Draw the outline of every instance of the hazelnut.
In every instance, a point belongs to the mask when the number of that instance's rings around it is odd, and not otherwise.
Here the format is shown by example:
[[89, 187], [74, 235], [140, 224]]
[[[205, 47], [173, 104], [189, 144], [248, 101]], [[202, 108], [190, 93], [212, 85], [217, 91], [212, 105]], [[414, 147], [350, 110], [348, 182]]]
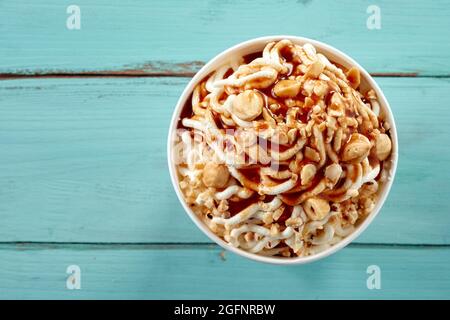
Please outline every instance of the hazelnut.
[[329, 88], [326, 82], [322, 80], [317, 80], [319, 81], [316, 81], [313, 91], [317, 96], [322, 98], [323, 97], [326, 95], [329, 90]]
[[385, 160], [390, 154], [392, 149], [392, 143], [388, 135], [386, 134], [381, 134], [377, 136], [375, 143], [375, 150], [377, 158], [381, 161]]
[[330, 211], [330, 206], [327, 200], [322, 199], [320, 198], [314, 197], [306, 200], [303, 204], [303, 208], [306, 213], [311, 220], [321, 220], [326, 217], [326, 216]]
[[245, 90], [245, 91], [237, 95], [233, 102], [232, 106], [232, 110], [235, 115], [241, 119], [245, 121], [251, 121], [258, 117], [262, 112], [264, 104], [264, 100], [262, 96], [259, 92], [252, 90]]
[[228, 168], [224, 165], [211, 162], [206, 164], [203, 170], [202, 180], [204, 184], [208, 187], [220, 188], [224, 188], [228, 182], [229, 176]]
[[325, 67], [325, 65], [320, 61], [318, 60], [316, 61], [310, 65], [309, 65], [305, 75], [306, 77], [315, 78], [319, 77], [319, 76], [323, 71]]
[[348, 80], [352, 88], [356, 89], [360, 84], [360, 73], [358, 69], [354, 67], [350, 68], [346, 74]]
[[275, 95], [281, 98], [291, 98], [295, 97], [299, 93], [301, 85], [300, 83], [295, 80], [282, 80], [275, 84], [273, 91], [274, 90]]
[[334, 185], [337, 183], [342, 173], [342, 168], [339, 164], [335, 163], [326, 167], [324, 176]]
[[302, 168], [300, 178], [301, 176], [301, 183], [302, 185], [306, 185], [310, 183], [314, 177], [316, 173], [316, 167], [312, 164], [307, 164]]
[[334, 92], [331, 96], [330, 103], [328, 107], [328, 109], [330, 116], [339, 117], [343, 116], [345, 113], [345, 104], [344, 99], [340, 93], [336, 92]]
[[342, 153], [342, 160], [345, 162], [358, 163], [362, 161], [369, 153], [371, 146], [370, 142], [367, 137], [363, 135], [358, 133], [353, 133], [350, 139], [344, 147]]
[[320, 154], [314, 149], [307, 146], [304, 151], [305, 158], [309, 159], [310, 160], [315, 162], [319, 162], [320, 160]]

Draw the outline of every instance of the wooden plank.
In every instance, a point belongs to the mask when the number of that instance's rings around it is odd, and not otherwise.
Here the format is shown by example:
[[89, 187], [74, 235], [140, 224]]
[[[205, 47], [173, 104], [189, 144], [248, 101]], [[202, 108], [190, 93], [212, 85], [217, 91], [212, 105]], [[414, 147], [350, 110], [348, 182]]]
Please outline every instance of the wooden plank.
[[[60, 79], [16, 80], [0, 81], [0, 217], [3, 222], [0, 227], [0, 241], [101, 242], [208, 242], [207, 238], [192, 224], [178, 203], [169, 180], [166, 163], [166, 141], [169, 119], [178, 97], [188, 80], [184, 78], [64, 78]], [[357, 242], [367, 243], [449, 244], [450, 204], [446, 200], [450, 182], [450, 172], [447, 168], [450, 158], [450, 152], [444, 147], [450, 144], [449, 117], [448, 106], [441, 100], [450, 90], [450, 79], [418, 78], [377, 78], [394, 110], [399, 129], [400, 151], [398, 174], [388, 201], [379, 216]]]
[[247, 39], [274, 34], [287, 34], [305, 36], [326, 42], [348, 53], [373, 73], [418, 75], [450, 75], [450, 42], [446, 41], [445, 30], [450, 30], [450, 7], [445, 0], [431, 1], [396, 1], [380, 0], [375, 3], [381, 10], [381, 30], [369, 30], [366, 25], [369, 15], [366, 11], [372, 1], [359, 1], [264, 0], [257, 2], [231, 0], [227, 1], [205, 0], [193, 2], [178, 0], [156, 1], [137, 0], [130, 2], [99, 0], [94, 2], [87, 0], [75, 1], [81, 10], [81, 30], [68, 30], [66, 26], [66, 8], [73, 3], [69, 1], [53, 0], [35, 1], [31, 0], [17, 1], [10, 0], [0, 2], [0, 74], [41, 74], [90, 73], [143, 74], [190, 74], [198, 69], [200, 65], [228, 47]]
[[[438, 248], [366, 246], [349, 247], [326, 259], [312, 264], [300, 266], [277, 266], [258, 263], [237, 256], [228, 252], [224, 254], [215, 246], [172, 247], [164, 246], [127, 246], [121, 249], [108, 246], [63, 246], [52, 248], [30, 246], [13, 247], [3, 245], [0, 249], [0, 299], [45, 299], [185, 299], [374, 299], [450, 299], [449, 247]], [[81, 290], [66, 290], [66, 270], [69, 265], [78, 265], [81, 270]], [[372, 265], [379, 266], [381, 273], [381, 290], [368, 290], [367, 285], [367, 268]]]

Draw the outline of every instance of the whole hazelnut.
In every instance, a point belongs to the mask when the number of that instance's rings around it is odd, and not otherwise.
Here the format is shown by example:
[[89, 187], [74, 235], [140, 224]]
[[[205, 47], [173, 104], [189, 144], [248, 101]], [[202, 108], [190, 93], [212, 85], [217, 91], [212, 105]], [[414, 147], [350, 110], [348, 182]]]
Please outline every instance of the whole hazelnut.
[[314, 197], [306, 200], [303, 204], [303, 208], [305, 212], [311, 220], [322, 220], [330, 211], [330, 206], [328, 201], [320, 198]]
[[230, 175], [228, 169], [225, 165], [211, 162], [206, 164], [203, 170], [202, 179], [203, 183], [208, 187], [221, 188], [225, 187], [229, 179]]
[[390, 154], [392, 149], [392, 143], [388, 135], [386, 134], [381, 134], [377, 136], [375, 143], [375, 150], [377, 158], [381, 161], [385, 160]]
[[232, 107], [232, 112], [239, 118], [245, 121], [251, 121], [257, 118], [262, 112], [264, 104], [264, 100], [261, 94], [254, 90], [245, 90], [245, 91], [237, 95], [233, 102]]
[[370, 142], [367, 137], [363, 135], [358, 133], [354, 133], [344, 147], [342, 153], [342, 159], [344, 162], [357, 163], [361, 162], [369, 153], [371, 146]]

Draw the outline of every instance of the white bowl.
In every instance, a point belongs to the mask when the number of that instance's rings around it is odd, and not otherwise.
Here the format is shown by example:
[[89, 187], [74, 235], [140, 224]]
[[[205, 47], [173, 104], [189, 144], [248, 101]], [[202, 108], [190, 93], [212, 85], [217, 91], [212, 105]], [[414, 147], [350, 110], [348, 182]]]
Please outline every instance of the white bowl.
[[[398, 160], [398, 146], [397, 133], [394, 118], [388, 102], [380, 88], [367, 71], [351, 58], [342, 52], [324, 43], [306, 38], [293, 36], [267, 36], [246, 41], [236, 45], [222, 52], [211, 60], [193, 77], [184, 90], [176, 105], [170, 124], [167, 149], [169, 170], [172, 183], [179, 200], [186, 212], [197, 226], [201, 230], [212, 240], [225, 249], [247, 258], [257, 261], [284, 265], [309, 263], [326, 257], [346, 246], [360, 235], [374, 219], [384, 204], [393, 182]], [[173, 135], [177, 127], [181, 111], [196, 85], [210, 73], [231, 57], [242, 56], [261, 51], [268, 42], [287, 39], [297, 44], [311, 43], [319, 52], [324, 54], [331, 61], [347, 68], [355, 65], [361, 72], [361, 87], [369, 87], [375, 90], [381, 107], [385, 114], [391, 126], [390, 133], [393, 145], [390, 169], [387, 181], [383, 183], [379, 193], [378, 202], [373, 210], [356, 229], [354, 232], [338, 243], [323, 251], [312, 256], [291, 258], [269, 257], [248, 252], [232, 246], [216, 235], [206, 226], [186, 204], [179, 186], [175, 165], [172, 160], [173, 150]]]

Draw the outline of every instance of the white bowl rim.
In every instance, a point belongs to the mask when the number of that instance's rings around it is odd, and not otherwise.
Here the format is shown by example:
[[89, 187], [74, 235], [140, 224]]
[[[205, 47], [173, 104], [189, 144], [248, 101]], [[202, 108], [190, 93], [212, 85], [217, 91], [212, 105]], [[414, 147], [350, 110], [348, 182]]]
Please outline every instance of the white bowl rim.
[[[376, 82], [365, 69], [350, 57], [336, 48], [319, 41], [299, 36], [283, 35], [274, 35], [255, 38], [239, 43], [223, 51], [217, 55], [202, 67], [189, 82], [186, 86], [178, 100], [171, 119], [168, 136], [167, 147], [167, 155], [169, 171], [173, 187], [177, 196], [185, 211], [197, 227], [201, 230], [213, 241], [223, 248], [239, 255], [255, 261], [280, 265], [293, 265], [310, 263], [324, 258], [338, 251], [346, 246], [358, 237], [370, 224], [378, 214], [382, 207], [388, 195], [393, 184], [398, 162], [398, 140], [396, 127], [393, 114], [389, 104], [384, 94]], [[375, 207], [372, 211], [356, 229], [355, 231], [336, 244], [314, 255], [303, 257], [288, 258], [265, 256], [252, 253], [246, 251], [232, 246], [211, 231], [196, 215], [187, 205], [180, 190], [175, 166], [172, 160], [173, 146], [172, 136], [177, 127], [179, 118], [181, 111], [192, 92], [196, 84], [220, 65], [219, 62], [234, 53], [252, 45], [260, 44], [262, 49], [264, 45], [272, 41], [276, 41], [286, 39], [298, 44], [310, 43], [320, 52], [327, 51], [340, 59], [341, 61], [334, 61], [342, 64], [342, 61], [349, 65], [357, 67], [360, 71], [362, 78], [366, 80], [371, 88], [375, 90], [381, 108], [385, 113], [387, 119], [391, 127], [390, 132], [393, 147], [391, 157], [391, 165], [389, 173], [389, 177], [384, 184]]]

